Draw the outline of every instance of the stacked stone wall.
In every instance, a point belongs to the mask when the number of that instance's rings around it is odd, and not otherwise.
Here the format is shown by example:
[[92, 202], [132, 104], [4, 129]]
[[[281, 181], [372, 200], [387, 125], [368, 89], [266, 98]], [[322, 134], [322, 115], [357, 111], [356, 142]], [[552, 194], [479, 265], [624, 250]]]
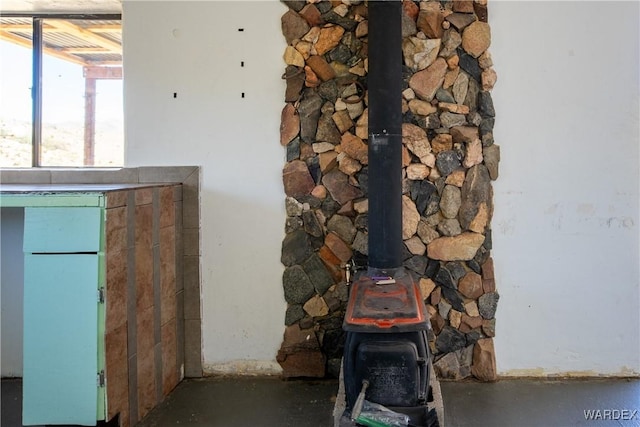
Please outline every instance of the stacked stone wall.
[[[402, 102], [404, 266], [413, 273], [420, 285], [436, 338], [431, 343], [438, 377], [459, 379], [472, 376], [482, 380], [495, 380], [496, 374], [493, 340], [498, 299], [491, 252], [492, 181], [497, 179], [500, 151], [493, 138], [495, 112], [490, 92], [497, 79], [488, 50], [491, 40], [486, 1], [404, 1], [402, 22], [403, 82]], [[282, 252], [284, 294], [287, 304], [284, 340], [277, 358], [286, 377], [338, 376], [345, 337], [341, 329], [348, 293], [344, 267], [351, 262], [365, 268], [367, 255], [368, 169], [367, 146], [368, 131], [367, 76], [368, 29], [366, 2], [356, 0], [326, 1], [283, 1], [289, 7], [280, 20], [286, 45], [284, 52], [286, 90], [281, 119], [281, 144], [287, 150], [283, 176], [287, 214]]]

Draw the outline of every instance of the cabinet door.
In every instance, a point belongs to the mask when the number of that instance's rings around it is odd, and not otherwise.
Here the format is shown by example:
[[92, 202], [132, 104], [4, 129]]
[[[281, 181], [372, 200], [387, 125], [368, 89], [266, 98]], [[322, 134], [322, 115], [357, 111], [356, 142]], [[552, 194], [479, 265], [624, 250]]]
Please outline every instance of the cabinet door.
[[98, 369], [98, 309], [97, 286], [99, 270], [99, 254], [25, 254], [24, 285], [24, 356], [23, 390], [23, 425], [57, 424], [95, 425], [98, 395], [97, 375]]
[[24, 244], [24, 252], [31, 253], [58, 253], [99, 252], [101, 248], [101, 240], [102, 208], [94, 207], [34, 207], [25, 209]]

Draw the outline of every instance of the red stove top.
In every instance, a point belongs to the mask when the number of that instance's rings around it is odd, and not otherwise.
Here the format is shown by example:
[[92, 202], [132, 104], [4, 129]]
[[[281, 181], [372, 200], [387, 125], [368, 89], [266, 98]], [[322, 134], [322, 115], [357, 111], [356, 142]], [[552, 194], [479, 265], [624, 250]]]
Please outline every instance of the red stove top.
[[348, 331], [387, 332], [391, 329], [399, 331], [411, 331], [426, 328], [428, 318], [418, 285], [411, 276], [402, 271], [392, 276], [365, 276], [353, 283], [344, 323], [344, 329]]

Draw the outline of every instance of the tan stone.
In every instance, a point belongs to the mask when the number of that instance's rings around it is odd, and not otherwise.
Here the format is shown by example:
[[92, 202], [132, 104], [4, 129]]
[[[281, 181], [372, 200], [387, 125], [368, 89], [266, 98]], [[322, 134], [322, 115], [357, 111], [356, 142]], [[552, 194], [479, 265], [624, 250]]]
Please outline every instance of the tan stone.
[[474, 300], [480, 297], [483, 293], [483, 288], [482, 279], [480, 275], [474, 272], [469, 272], [459, 280], [458, 286], [458, 290], [461, 294], [467, 298]]
[[334, 151], [328, 151], [330, 152], [320, 153], [319, 158], [320, 168], [323, 173], [325, 173], [334, 168], [337, 164], [337, 158], [338, 154]]
[[316, 42], [319, 36], [321, 29], [322, 28], [318, 27], [314, 26], [315, 27], [311, 27], [309, 31], [303, 36], [301, 40], [309, 42], [314, 43]]
[[468, 13], [474, 13], [473, 0], [455, 0], [451, 3], [453, 3], [453, 11], [455, 12]]
[[492, 338], [479, 339], [474, 347], [473, 354], [473, 360], [471, 370], [472, 374], [478, 379], [484, 381], [494, 381], [497, 379], [497, 375], [495, 357], [495, 352]]
[[363, 199], [358, 201], [354, 201], [353, 207], [355, 212], [359, 214], [363, 214], [368, 212], [368, 199]]
[[293, 104], [287, 103], [283, 109], [281, 114], [280, 137], [280, 141], [281, 145], [285, 146], [297, 136], [299, 132], [300, 128], [300, 119], [295, 108]]
[[468, 302], [464, 305], [467, 315], [471, 317], [475, 317], [479, 318], [473, 321], [475, 322], [479, 321], [479, 324], [475, 325], [475, 323], [473, 324], [466, 322], [473, 328], [478, 327], [480, 326], [482, 322], [482, 318], [478, 316], [480, 316], [478, 308], [476, 301], [472, 301], [474, 300]]
[[364, 113], [364, 105], [362, 101], [358, 102], [359, 95], [354, 95], [347, 98], [346, 106], [350, 116], [353, 120], [359, 117]]
[[365, 71], [364, 63], [361, 61], [354, 66], [348, 69], [351, 74], [357, 75], [361, 77], [364, 77], [367, 73], [366, 69]]
[[423, 70], [433, 63], [437, 59], [441, 43], [441, 39], [423, 39], [416, 37], [408, 37], [403, 40], [402, 45], [403, 55], [407, 66], [416, 71]]
[[341, 138], [341, 144], [340, 144], [342, 152], [357, 160], [364, 165], [368, 164], [368, 146], [364, 143], [362, 139], [357, 136], [352, 134], [349, 132], [345, 132]]
[[[436, 308], [433, 306], [429, 304], [426, 304], [427, 313], [429, 314], [429, 318], [431, 319], [438, 312]], [[425, 299], [429, 296], [425, 297], [423, 296], [426, 294], [422, 293], [423, 299]]]
[[430, 297], [430, 301], [432, 305], [437, 306], [441, 300], [441, 289], [440, 287], [436, 287], [431, 293]]
[[446, 72], [443, 83], [443, 87], [444, 89], [448, 89], [453, 86], [459, 75], [460, 69], [459, 67], [454, 68], [456, 69], [449, 70]]
[[315, 295], [315, 296], [308, 300], [303, 306], [305, 312], [312, 317], [320, 317], [325, 316], [329, 314], [329, 310], [328, 306], [323, 298], [319, 295]]
[[[322, 185], [318, 185], [312, 190], [311, 195], [321, 200], [325, 199], [327, 195], [327, 191], [325, 187]], [[317, 213], [319, 212], [323, 212], [319, 210]]]
[[469, 226], [469, 230], [479, 233], [484, 233], [486, 228], [489, 221], [489, 212], [487, 206], [485, 202], [481, 202], [478, 208], [478, 212], [474, 218], [471, 222]]
[[353, 175], [362, 169], [362, 164], [345, 153], [340, 153], [337, 158], [339, 170], [347, 175], [351, 176]]
[[451, 70], [460, 69], [458, 68], [459, 62], [459, 57], [458, 55], [454, 55], [452, 56], [446, 60], [449, 70]]
[[438, 105], [439, 108], [446, 111], [457, 114], [463, 114], [465, 115], [469, 113], [469, 107], [465, 105], [452, 103], [440, 102]]
[[423, 300], [429, 298], [431, 294], [434, 290], [436, 287], [436, 285], [434, 281], [428, 278], [421, 278], [419, 281], [419, 286]]
[[493, 62], [492, 59], [491, 54], [489, 51], [485, 51], [478, 59], [480, 67], [483, 69], [487, 69], [493, 66]]
[[409, 85], [414, 91], [418, 97], [426, 101], [431, 101], [433, 98], [438, 88], [442, 85], [447, 69], [447, 62], [442, 58], [438, 58], [436, 61], [424, 70], [416, 72], [410, 79]]
[[333, 78], [337, 75], [334, 70], [326, 61], [322, 56], [315, 55], [308, 58], [307, 64], [318, 76], [322, 81], [326, 81]]
[[321, 29], [317, 40], [315, 44], [315, 49], [318, 55], [323, 55], [334, 48], [338, 45], [343, 35], [345, 30], [341, 27], [337, 25], [331, 25]]
[[334, 122], [340, 133], [344, 133], [350, 129], [354, 124], [349, 115], [347, 109], [341, 111], [337, 111], [333, 113], [332, 118]]
[[463, 161], [463, 166], [466, 168], [470, 168], [483, 162], [483, 149], [482, 145], [481, 140], [476, 138], [466, 144], [466, 152], [465, 157]]
[[352, 251], [346, 243], [340, 239], [340, 238], [337, 234], [333, 232], [329, 232], [325, 238], [325, 244], [337, 258], [341, 260], [342, 262], [346, 262], [350, 260], [352, 256]]
[[483, 264], [481, 267], [482, 277], [484, 279], [493, 279], [495, 278], [494, 267], [494, 262], [493, 260], [490, 256]]
[[414, 1], [410, 0], [403, 0], [402, 4], [403, 10], [404, 13], [415, 21], [417, 18], [419, 12], [419, 8], [415, 3]]
[[426, 131], [418, 126], [408, 123], [402, 123], [402, 140], [409, 150], [420, 159], [422, 163], [431, 167], [435, 166], [435, 158], [431, 154], [431, 148], [426, 133]]
[[402, 164], [404, 168], [408, 167], [411, 163], [412, 159], [408, 149], [403, 144], [402, 149]]
[[403, 98], [404, 100], [409, 101], [415, 99], [415, 93], [411, 88], [407, 88], [402, 92]]
[[428, 244], [439, 237], [439, 233], [435, 229], [430, 226], [423, 220], [421, 220], [418, 225], [417, 232], [418, 235], [423, 242], [423, 243]]
[[474, 140], [479, 138], [479, 133], [477, 127], [469, 126], [455, 126], [450, 129], [451, 136], [454, 143], [468, 143]]
[[411, 254], [416, 255], [424, 255], [426, 248], [425, 244], [421, 240], [418, 236], [414, 236], [404, 241], [405, 245]]
[[451, 326], [457, 329], [460, 327], [462, 317], [462, 313], [452, 308], [449, 312], [449, 321]]
[[489, 293], [497, 291], [496, 290], [496, 286], [495, 279], [483, 279], [483, 289], [485, 293]]
[[295, 49], [302, 55], [305, 60], [309, 58], [311, 55], [312, 47], [312, 43], [305, 41], [300, 41], [295, 45]]
[[482, 87], [483, 91], [488, 91], [492, 89], [497, 81], [497, 74], [493, 68], [488, 68], [483, 71], [481, 75]]
[[463, 313], [462, 318], [462, 323], [468, 325], [471, 330], [474, 329], [479, 328], [482, 326], [483, 322], [484, 319], [480, 316], [479, 315], [475, 316], [471, 316]]
[[475, 58], [477, 58], [487, 50], [491, 42], [491, 36], [489, 24], [480, 21], [476, 21], [465, 28], [462, 34], [462, 46], [464, 50]]
[[449, 185], [453, 185], [457, 187], [462, 187], [464, 182], [465, 176], [465, 171], [462, 169], [458, 169], [447, 176], [446, 181], [445, 179], [445, 184]]
[[285, 192], [287, 196], [298, 197], [309, 194], [315, 185], [307, 166], [304, 161], [299, 160], [295, 160], [285, 165], [283, 169], [283, 180]]
[[427, 249], [428, 258], [445, 261], [467, 261], [472, 259], [484, 241], [485, 237], [481, 234], [470, 232], [466, 232], [459, 235], [451, 237], [441, 237], [428, 244]]
[[314, 152], [318, 154], [334, 150], [335, 146], [332, 144], [328, 142], [318, 142], [312, 144], [312, 148]]
[[298, 51], [292, 46], [287, 46], [283, 55], [284, 62], [288, 65], [292, 65], [298, 67], [304, 67], [305, 63], [305, 60], [302, 54]]
[[412, 180], [422, 180], [426, 179], [429, 175], [430, 171], [429, 167], [421, 163], [411, 163], [406, 169], [407, 179]]
[[408, 103], [409, 110], [414, 114], [419, 115], [426, 116], [433, 113], [437, 112], [437, 108], [429, 102], [424, 101], [417, 99], [411, 99]]
[[366, 108], [358, 119], [356, 123], [356, 127], [355, 132], [356, 136], [364, 140], [368, 139], [368, 108]]
[[438, 134], [432, 139], [431, 144], [432, 151], [436, 154], [441, 153], [439, 152], [445, 151], [452, 150], [453, 146], [452, 136], [449, 134]]
[[404, 195], [402, 197], [402, 234], [403, 240], [409, 239], [411, 237], [416, 233], [419, 221], [420, 221], [420, 215], [417, 210], [415, 203], [408, 196]]
[[365, 20], [360, 22], [356, 28], [355, 32], [355, 36], [358, 38], [364, 37], [364, 36], [368, 35], [368, 21]]

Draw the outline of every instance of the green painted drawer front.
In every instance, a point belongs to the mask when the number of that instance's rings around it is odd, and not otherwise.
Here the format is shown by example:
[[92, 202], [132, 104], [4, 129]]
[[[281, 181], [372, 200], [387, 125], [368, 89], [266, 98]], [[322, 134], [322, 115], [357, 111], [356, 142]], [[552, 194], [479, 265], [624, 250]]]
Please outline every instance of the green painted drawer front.
[[96, 254], [71, 254], [41, 255], [25, 254], [24, 301], [24, 320], [23, 425], [61, 424], [82, 425], [95, 425], [98, 402], [97, 374], [98, 370], [98, 311], [97, 282], [99, 271], [100, 256]]
[[101, 248], [101, 240], [102, 208], [94, 207], [47, 207], [43, 208], [25, 208], [24, 247], [24, 253], [64, 253], [87, 252], [99, 252]]

